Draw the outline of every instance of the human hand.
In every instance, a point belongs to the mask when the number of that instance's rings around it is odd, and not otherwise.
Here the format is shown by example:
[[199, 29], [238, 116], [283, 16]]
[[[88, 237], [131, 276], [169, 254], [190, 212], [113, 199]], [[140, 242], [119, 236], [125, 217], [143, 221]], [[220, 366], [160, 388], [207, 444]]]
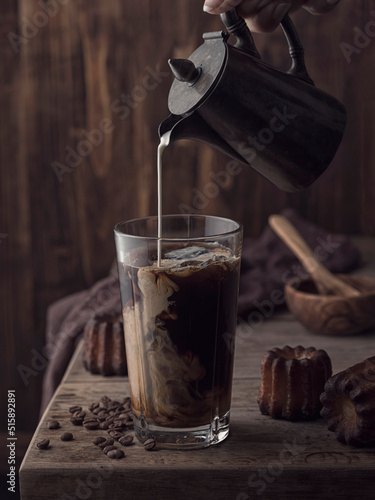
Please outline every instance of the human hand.
[[329, 11], [337, 5], [340, 0], [205, 0], [204, 7], [204, 11], [214, 14], [219, 14], [238, 6], [237, 13], [244, 18], [252, 31], [259, 32], [268, 32], [272, 31], [276, 28], [287, 13], [292, 12], [302, 7], [314, 14], [321, 14]]

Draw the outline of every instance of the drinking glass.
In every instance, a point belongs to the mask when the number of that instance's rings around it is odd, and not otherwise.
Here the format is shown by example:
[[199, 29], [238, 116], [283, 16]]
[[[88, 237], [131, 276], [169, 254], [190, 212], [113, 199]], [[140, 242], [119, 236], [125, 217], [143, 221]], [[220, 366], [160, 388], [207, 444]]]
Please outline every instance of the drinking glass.
[[156, 447], [180, 449], [201, 448], [223, 441], [229, 434], [235, 333], [237, 320], [237, 305], [242, 238], [242, 225], [226, 218], [195, 215], [167, 215], [162, 217], [162, 238], [158, 238], [158, 220], [156, 216], [121, 222], [115, 226], [115, 237], [122, 305], [126, 351], [134, 427], [137, 437], [143, 442], [150, 438], [155, 439]]

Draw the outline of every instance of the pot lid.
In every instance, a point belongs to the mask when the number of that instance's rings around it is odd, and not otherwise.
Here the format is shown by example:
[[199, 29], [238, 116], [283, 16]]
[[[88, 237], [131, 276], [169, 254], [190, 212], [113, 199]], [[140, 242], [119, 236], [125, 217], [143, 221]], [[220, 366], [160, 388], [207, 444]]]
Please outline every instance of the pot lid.
[[228, 32], [218, 31], [203, 34], [204, 43], [187, 59], [170, 59], [169, 64], [175, 77], [170, 90], [168, 100], [168, 106], [171, 113], [177, 115], [185, 115], [194, 111], [206, 98], [215, 87], [221, 76], [226, 61], [228, 48], [226, 42], [229, 36]]

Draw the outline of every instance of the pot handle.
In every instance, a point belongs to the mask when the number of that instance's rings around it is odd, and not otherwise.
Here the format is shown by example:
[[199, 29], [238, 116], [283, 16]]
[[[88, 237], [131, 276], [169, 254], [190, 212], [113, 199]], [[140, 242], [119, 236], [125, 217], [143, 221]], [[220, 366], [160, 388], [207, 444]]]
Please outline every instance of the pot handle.
[[[280, 23], [289, 46], [289, 53], [292, 59], [292, 64], [287, 73], [303, 80], [310, 84], [314, 85], [314, 81], [310, 78], [305, 65], [304, 54], [304, 50], [294, 25], [288, 14], [286, 15]], [[234, 35], [238, 38], [235, 47], [260, 59], [260, 55], [255, 45], [251, 32], [243, 18], [238, 15], [236, 9], [234, 8], [220, 15], [222, 21], [230, 34]]]

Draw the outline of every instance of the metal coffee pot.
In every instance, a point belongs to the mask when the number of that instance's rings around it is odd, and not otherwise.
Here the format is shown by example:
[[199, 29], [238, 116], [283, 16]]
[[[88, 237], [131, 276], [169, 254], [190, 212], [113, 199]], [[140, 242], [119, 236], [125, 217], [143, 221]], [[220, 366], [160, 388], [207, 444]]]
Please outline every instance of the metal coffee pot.
[[[204, 43], [187, 59], [171, 59], [169, 64], [175, 77], [170, 90], [168, 100], [170, 116], [160, 124], [159, 133], [160, 137], [169, 132], [171, 142], [181, 139], [196, 139], [207, 143], [234, 159], [253, 168], [281, 189], [291, 192], [306, 188], [322, 174], [333, 159], [342, 138], [346, 122], [346, 112], [344, 106], [336, 99], [316, 87], [306, 71], [303, 48], [293, 24], [287, 15], [281, 24], [288, 43], [293, 66], [285, 73], [262, 61], [254, 43], [253, 37], [244, 20], [233, 10], [221, 15], [228, 32], [218, 31], [203, 34]], [[229, 34], [235, 35], [237, 39], [235, 46], [228, 43]]]

